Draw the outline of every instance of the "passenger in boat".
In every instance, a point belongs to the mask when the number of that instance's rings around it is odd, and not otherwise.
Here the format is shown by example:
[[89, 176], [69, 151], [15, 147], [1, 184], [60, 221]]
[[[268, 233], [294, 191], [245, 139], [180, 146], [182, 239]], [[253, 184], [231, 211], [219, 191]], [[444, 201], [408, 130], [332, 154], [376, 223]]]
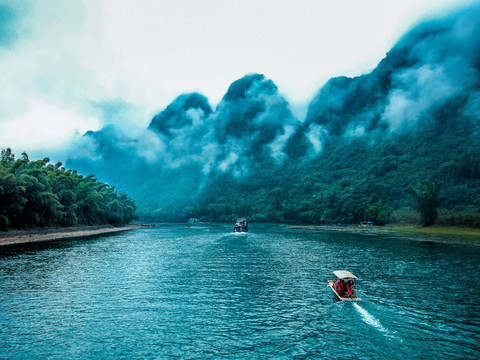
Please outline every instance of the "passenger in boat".
[[338, 284], [340, 280], [338, 280], [338, 279], [334, 281], [333, 284], [333, 289], [337, 290], [338, 288]]
[[351, 297], [355, 297], [354, 287], [353, 282], [352, 280], [349, 280], [346, 285], [346, 289], [347, 291], [349, 296]]
[[344, 295], [346, 291], [346, 285], [343, 279], [339, 279], [336, 288], [337, 293], [340, 295]]

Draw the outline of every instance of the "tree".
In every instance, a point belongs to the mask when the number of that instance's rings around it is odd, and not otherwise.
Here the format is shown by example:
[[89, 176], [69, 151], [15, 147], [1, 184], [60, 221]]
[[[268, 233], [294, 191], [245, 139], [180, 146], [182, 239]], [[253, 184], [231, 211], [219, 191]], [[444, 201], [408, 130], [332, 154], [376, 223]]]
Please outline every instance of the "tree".
[[60, 161], [53, 165], [49, 163], [49, 158], [34, 161], [30, 161], [27, 154], [23, 153], [21, 158], [16, 159], [10, 148], [1, 151], [0, 158], [0, 231], [7, 231], [11, 228], [19, 229], [23, 228], [61, 226], [94, 225], [108, 224], [119, 225], [127, 223], [137, 217], [135, 202], [126, 195], [118, 192], [112, 187], [100, 182], [92, 175], [84, 177], [73, 170], [65, 170]]
[[366, 211], [366, 216], [377, 225], [379, 225], [383, 226], [388, 220], [390, 212], [390, 206], [387, 204], [383, 204], [381, 200], [370, 205]]
[[10, 163], [14, 161], [15, 159], [15, 157], [13, 153], [12, 152], [11, 148], [6, 148], [8, 149], [2, 149], [0, 155], [0, 161], [4, 163]]
[[427, 226], [432, 225], [435, 221], [438, 215], [437, 208], [443, 200], [439, 194], [442, 183], [438, 181], [432, 182], [425, 180], [418, 184], [418, 189], [415, 189], [410, 186], [405, 189], [406, 192], [410, 194], [413, 198], [415, 202], [415, 206], [416, 210], [420, 212], [420, 221], [423, 226]]

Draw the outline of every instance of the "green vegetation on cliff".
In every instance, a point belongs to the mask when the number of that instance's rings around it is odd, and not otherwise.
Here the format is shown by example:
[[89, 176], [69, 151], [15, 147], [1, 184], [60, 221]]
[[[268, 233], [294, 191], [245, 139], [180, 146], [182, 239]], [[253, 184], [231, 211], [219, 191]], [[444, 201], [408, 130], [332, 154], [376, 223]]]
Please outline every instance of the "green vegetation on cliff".
[[[281, 165], [263, 163], [242, 178], [219, 174], [209, 185], [206, 190], [189, 205], [181, 209], [172, 207], [172, 212], [205, 219], [227, 221], [237, 216], [248, 216], [254, 221], [268, 222], [329, 223], [335, 222], [352, 223], [369, 220], [381, 225], [388, 223], [412, 223], [452, 225], [480, 227], [480, 174], [477, 169], [480, 156], [475, 151], [478, 147], [478, 141], [469, 138], [465, 128], [458, 126], [443, 131], [434, 123], [432, 126], [408, 135], [380, 139], [373, 145], [361, 138], [351, 139], [338, 138], [326, 144], [323, 153], [307, 161], [298, 158], [286, 161]], [[433, 187], [431, 197], [420, 204], [406, 190], [427, 187]], [[427, 135], [436, 130], [436, 138]]]

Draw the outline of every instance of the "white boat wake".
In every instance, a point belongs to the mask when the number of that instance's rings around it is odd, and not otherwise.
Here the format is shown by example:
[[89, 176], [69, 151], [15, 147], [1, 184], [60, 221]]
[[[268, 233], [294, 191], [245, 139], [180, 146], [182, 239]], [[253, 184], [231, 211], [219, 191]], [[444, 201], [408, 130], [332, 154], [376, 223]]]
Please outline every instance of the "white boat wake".
[[392, 332], [383, 326], [377, 318], [376, 318], [365, 309], [361, 307], [358, 303], [353, 303], [354, 306], [361, 316], [363, 321], [368, 324], [372, 326], [385, 335], [385, 336], [399, 340], [401, 340], [399, 338], [395, 336]]

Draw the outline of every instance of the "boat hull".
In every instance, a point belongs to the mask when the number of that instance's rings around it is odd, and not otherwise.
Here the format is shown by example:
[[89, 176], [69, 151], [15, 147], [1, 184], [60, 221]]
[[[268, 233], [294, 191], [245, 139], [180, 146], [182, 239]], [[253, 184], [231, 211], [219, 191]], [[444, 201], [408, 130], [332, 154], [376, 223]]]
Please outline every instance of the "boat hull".
[[337, 293], [333, 286], [334, 282], [335, 281], [330, 280], [328, 284], [328, 285], [334, 293], [339, 300], [344, 301], [361, 301], [361, 298], [354, 296], [345, 295], [343, 296]]

